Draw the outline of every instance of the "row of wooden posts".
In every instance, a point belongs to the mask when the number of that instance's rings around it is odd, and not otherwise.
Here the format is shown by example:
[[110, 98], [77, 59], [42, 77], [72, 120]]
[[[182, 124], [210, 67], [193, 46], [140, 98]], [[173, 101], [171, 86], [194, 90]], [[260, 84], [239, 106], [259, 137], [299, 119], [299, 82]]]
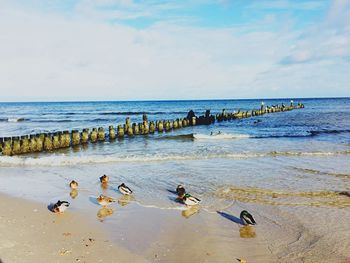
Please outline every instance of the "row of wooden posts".
[[124, 138], [124, 136], [130, 136], [152, 134], [156, 132], [161, 133], [189, 126], [194, 126], [204, 124], [210, 124], [216, 121], [220, 122], [226, 120], [238, 119], [261, 115], [267, 113], [287, 111], [297, 108], [302, 108], [305, 106], [299, 103], [296, 107], [291, 102], [290, 106], [279, 105], [270, 107], [262, 105], [260, 109], [249, 111], [227, 112], [224, 109], [221, 114], [215, 116], [211, 115], [209, 109], [204, 116], [195, 117], [193, 111], [189, 111], [188, 117], [174, 120], [166, 120], [152, 121], [148, 122], [147, 116], [143, 114], [143, 122], [139, 123], [131, 123], [130, 119], [128, 116], [124, 125], [118, 125], [116, 130], [113, 125], [108, 128], [109, 132], [107, 136], [103, 127], [88, 129], [83, 129], [81, 133], [79, 130], [67, 131], [63, 131], [51, 133], [46, 133], [0, 138], [0, 152], [4, 155], [9, 156], [37, 152], [48, 151], [52, 151], [63, 148], [90, 143], [103, 142], [107, 139], [112, 141], [118, 138]]

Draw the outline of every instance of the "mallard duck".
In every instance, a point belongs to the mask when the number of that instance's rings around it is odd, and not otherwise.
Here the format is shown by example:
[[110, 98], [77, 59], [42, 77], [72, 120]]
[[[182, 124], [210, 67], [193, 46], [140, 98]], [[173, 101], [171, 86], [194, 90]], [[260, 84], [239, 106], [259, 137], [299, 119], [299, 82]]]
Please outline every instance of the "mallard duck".
[[58, 200], [57, 203], [56, 203], [53, 205], [52, 212], [57, 213], [62, 213], [69, 207], [70, 203], [66, 201], [62, 201]]
[[183, 198], [186, 193], [185, 188], [184, 189], [183, 185], [178, 185], [176, 189], [176, 193], [177, 193], [179, 198]]
[[240, 214], [240, 218], [244, 225], [255, 225], [256, 223], [253, 217], [250, 213], [245, 210], [243, 210]]
[[101, 196], [97, 197], [97, 199], [96, 199], [98, 203], [102, 206], [106, 206], [113, 202], [117, 201], [116, 200], [110, 197], [103, 195], [99, 195]]
[[72, 180], [69, 185], [70, 185], [70, 188], [73, 189], [77, 189], [78, 187], [78, 183], [74, 180]]
[[99, 178], [101, 183], [104, 184], [108, 184], [109, 180], [109, 176], [108, 176], [104, 174], [104, 175]]
[[132, 190], [123, 183], [122, 184], [118, 186], [118, 190], [123, 194], [126, 195], [130, 195], [132, 194]]
[[198, 205], [201, 200], [187, 193], [187, 194], [184, 195], [183, 200], [183, 201], [186, 205], [191, 206]]

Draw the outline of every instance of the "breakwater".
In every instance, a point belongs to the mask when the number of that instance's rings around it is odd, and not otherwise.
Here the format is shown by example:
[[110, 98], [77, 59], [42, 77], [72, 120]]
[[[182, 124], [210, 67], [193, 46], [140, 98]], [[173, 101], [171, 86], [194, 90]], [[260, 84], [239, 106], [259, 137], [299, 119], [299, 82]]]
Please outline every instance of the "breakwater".
[[265, 106], [263, 103], [260, 108], [247, 111], [230, 112], [224, 109], [220, 114], [212, 115], [208, 109], [203, 116], [196, 116], [193, 111], [189, 111], [186, 117], [173, 120], [165, 120], [149, 121], [146, 114], [144, 114], [142, 122], [138, 123], [132, 123], [130, 118], [127, 117], [124, 124], [120, 124], [116, 126], [111, 125], [107, 128], [101, 127], [89, 129], [75, 130], [70, 131], [68, 130], [51, 133], [44, 133], [7, 137], [0, 138], [0, 152], [4, 155], [8, 156], [45, 151], [50, 152], [58, 149], [83, 145], [90, 143], [94, 143], [103, 142], [107, 140], [111, 141], [123, 138], [126, 136], [130, 137], [142, 135], [153, 134], [156, 132], [161, 133], [183, 128], [190, 126], [203, 125], [209, 125], [215, 122], [219, 122], [245, 118], [271, 113], [289, 111], [295, 109], [304, 108], [303, 104], [299, 103], [295, 106], [292, 101], [291, 104], [286, 106], [283, 103], [279, 105]]

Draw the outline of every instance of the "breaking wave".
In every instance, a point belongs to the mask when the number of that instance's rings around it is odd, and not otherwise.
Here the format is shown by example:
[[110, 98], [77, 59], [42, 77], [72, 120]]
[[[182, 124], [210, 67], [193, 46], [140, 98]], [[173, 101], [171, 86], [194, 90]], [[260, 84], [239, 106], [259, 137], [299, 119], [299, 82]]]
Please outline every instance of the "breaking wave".
[[201, 160], [222, 159], [245, 159], [266, 157], [289, 156], [311, 156], [320, 157], [324, 156], [345, 155], [350, 154], [350, 151], [324, 152], [280, 152], [272, 151], [274, 152], [256, 153], [252, 152], [234, 153], [209, 153], [205, 154], [201, 153], [186, 154], [152, 155], [136, 155], [122, 156], [113, 154], [111, 155], [98, 155], [82, 156], [59, 154], [61, 155], [55, 154], [47, 156], [34, 157], [22, 156], [0, 156], [0, 166], [68, 166], [79, 165], [100, 164], [109, 163], [132, 162], [156, 162], [179, 161]]

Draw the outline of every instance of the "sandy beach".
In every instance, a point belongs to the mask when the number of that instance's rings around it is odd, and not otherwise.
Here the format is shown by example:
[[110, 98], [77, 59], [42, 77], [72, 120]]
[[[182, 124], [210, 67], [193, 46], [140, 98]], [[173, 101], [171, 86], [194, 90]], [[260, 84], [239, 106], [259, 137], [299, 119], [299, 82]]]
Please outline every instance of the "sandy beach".
[[52, 213], [42, 204], [41, 204], [2, 195], [0, 197], [0, 208], [1, 212], [0, 221], [0, 255], [3, 263], [14, 262], [110, 262], [147, 262], [140, 257], [114, 245], [101, 230], [89, 223], [79, 214], [72, 212], [68, 212], [59, 215]]

